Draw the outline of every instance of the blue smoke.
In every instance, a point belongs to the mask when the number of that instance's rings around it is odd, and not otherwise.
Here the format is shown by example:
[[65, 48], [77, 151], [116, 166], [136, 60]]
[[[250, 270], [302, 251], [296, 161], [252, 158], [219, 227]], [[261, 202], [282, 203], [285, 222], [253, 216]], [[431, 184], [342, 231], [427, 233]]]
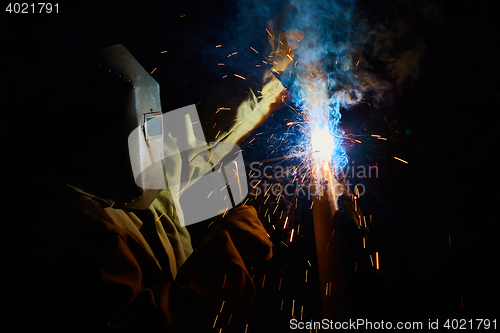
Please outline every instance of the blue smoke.
[[[242, 41], [264, 35], [266, 26], [274, 37], [270, 40], [275, 51], [280, 47], [279, 43], [286, 31], [296, 30], [303, 32], [304, 37], [293, 52], [293, 60], [285, 70], [277, 76], [293, 94], [294, 107], [305, 119], [301, 122], [301, 138], [296, 146], [291, 148], [290, 154], [301, 153], [310, 142], [311, 131], [328, 129], [334, 140], [334, 150], [331, 157], [337, 173], [349, 162], [343, 144], [344, 133], [341, 126], [341, 111], [352, 109], [360, 103], [366, 103], [376, 109], [392, 103], [404, 87], [419, 75], [419, 62], [423, 55], [424, 47], [420, 34], [424, 25], [431, 19], [435, 19], [437, 10], [430, 2], [414, 0], [370, 3], [356, 0], [296, 0], [290, 1], [268, 0], [258, 0], [250, 2], [239, 2], [238, 25], [233, 27]], [[280, 60], [278, 52], [270, 52], [275, 60]], [[286, 47], [294, 41], [287, 40], [281, 47]], [[242, 26], [241, 21], [250, 22]], [[318, 128], [307, 126], [312, 123]]]

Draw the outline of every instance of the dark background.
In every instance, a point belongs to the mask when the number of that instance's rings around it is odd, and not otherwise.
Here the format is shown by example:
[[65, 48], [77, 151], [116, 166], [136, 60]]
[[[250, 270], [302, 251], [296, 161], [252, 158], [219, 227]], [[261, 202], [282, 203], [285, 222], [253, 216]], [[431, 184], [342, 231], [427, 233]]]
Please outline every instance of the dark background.
[[[374, 216], [370, 227], [370, 243], [381, 256], [381, 271], [367, 273], [357, 281], [359, 288], [352, 287], [352, 299], [360, 305], [352, 310], [352, 318], [368, 317], [397, 320], [424, 320], [438, 318], [494, 318], [498, 292], [496, 264], [498, 260], [496, 243], [498, 218], [497, 206], [498, 172], [496, 136], [500, 96], [498, 92], [498, 31], [491, 6], [474, 2], [449, 5], [434, 0], [439, 12], [439, 20], [422, 28], [421, 35], [425, 44], [425, 51], [418, 80], [406, 86], [392, 104], [375, 111], [364, 105], [343, 113], [343, 125], [346, 132], [355, 134], [374, 133], [390, 138], [386, 143], [368, 139], [364, 145], [347, 145], [348, 154], [357, 165], [378, 164], [379, 178], [364, 180], [369, 191], [359, 201], [364, 214]], [[161, 85], [163, 110], [170, 110], [200, 101], [219, 85], [223, 71], [216, 65], [222, 54], [229, 54], [245, 43], [266, 51], [265, 21], [274, 16], [273, 10], [259, 22], [242, 22], [236, 6], [228, 1], [144, 1], [138, 2], [59, 1], [61, 13], [48, 15], [2, 13], [0, 24], [0, 89], [2, 164], [1, 174], [4, 192], [16, 201], [37, 200], [38, 192], [31, 184], [44, 170], [43, 152], [34, 133], [50, 132], [50, 124], [43, 124], [43, 115], [51, 111], [44, 106], [52, 100], [58, 65], [69, 55], [92, 53], [111, 44], [123, 43], [148, 71], [157, 68], [153, 76]], [[249, 328], [271, 322], [274, 315], [262, 316], [258, 306], [279, 295], [259, 289], [249, 320]], [[15, 253], [9, 252], [9, 226], [16, 223], [16, 219], [1, 219], [5, 226], [4, 241], [6, 257], [15, 260]], [[370, 9], [375, 17], [391, 11], [392, 3], [387, 0]], [[317, 296], [311, 293], [309, 305], [314, 312], [309, 318], [318, 318]], [[193, 228], [195, 242], [206, 231]], [[301, 244], [303, 251], [310, 251], [313, 241]], [[243, 54], [235, 68], [242, 68], [246, 62]], [[271, 267], [257, 267], [255, 275], [261, 271], [271, 272]], [[286, 266], [286, 259], [278, 254], [277, 258]], [[397, 161], [394, 156], [405, 159], [408, 164]], [[214, 51], [217, 44], [224, 44], [221, 50]], [[298, 274], [290, 270], [287, 276]]]

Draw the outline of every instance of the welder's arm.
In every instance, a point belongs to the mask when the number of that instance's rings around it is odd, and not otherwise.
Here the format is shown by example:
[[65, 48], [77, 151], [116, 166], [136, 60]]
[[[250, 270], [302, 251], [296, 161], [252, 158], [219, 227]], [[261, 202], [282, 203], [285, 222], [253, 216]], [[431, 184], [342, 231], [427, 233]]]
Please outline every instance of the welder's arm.
[[262, 79], [262, 87], [259, 91], [237, 78], [228, 78], [226, 83], [217, 89], [207, 101], [201, 103], [198, 107], [200, 115], [208, 116], [209, 118], [204, 129], [208, 141], [213, 142], [227, 142], [239, 144], [255, 129], [265, 121], [270, 116], [272, 112], [283, 107], [283, 100], [286, 95], [283, 85], [269, 71]]
[[[244, 317], [254, 296], [255, 287], [245, 266], [271, 257], [271, 244], [263, 227], [257, 217], [255, 209], [251, 207], [241, 207], [231, 211], [220, 225], [212, 231], [208, 237], [180, 268], [174, 282], [164, 282], [150, 288], [144, 288], [143, 284], [152, 281], [143, 281], [141, 272], [145, 267], [138, 256], [137, 245], [132, 237], [116, 237], [113, 251], [99, 251], [98, 246], [93, 246], [88, 250], [93, 252], [101, 264], [99, 285], [87, 286], [93, 289], [84, 291], [85, 285], [75, 286], [82, 295], [93, 299], [88, 304], [94, 304], [91, 311], [100, 314], [109, 314], [106, 324], [126, 332], [159, 331], [182, 333], [198, 332], [227, 331]], [[95, 301], [92, 296], [97, 286], [99, 299]], [[93, 321], [99, 318], [90, 316]]]
[[[206, 101], [201, 103], [197, 108], [199, 116], [207, 115], [216, 125], [203, 128], [206, 142], [197, 137], [193, 128], [194, 121], [187, 115], [175, 123], [175, 131], [166, 131], [164, 139], [165, 159], [165, 173], [172, 199], [168, 202], [159, 197], [156, 201], [164, 200], [169, 207], [158, 213], [172, 214], [174, 205], [181, 226], [184, 226], [184, 215], [179, 203], [182, 193], [204, 175], [212, 170], [217, 163], [235, 148], [235, 144], [240, 143], [275, 110], [283, 106], [283, 98], [284, 89], [282, 85], [274, 76], [270, 75], [267, 79], [261, 91], [261, 96], [257, 97], [247, 84], [234, 83], [229, 80]], [[221, 107], [224, 104], [228, 110], [217, 112], [217, 107]], [[179, 147], [183, 147], [181, 152]]]

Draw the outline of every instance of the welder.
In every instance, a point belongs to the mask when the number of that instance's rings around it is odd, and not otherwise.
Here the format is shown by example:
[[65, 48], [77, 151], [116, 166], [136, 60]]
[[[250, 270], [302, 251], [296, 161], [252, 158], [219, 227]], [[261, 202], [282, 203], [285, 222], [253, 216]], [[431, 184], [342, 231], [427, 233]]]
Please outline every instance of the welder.
[[[61, 88], [51, 111], [55, 115], [47, 134], [54, 139], [46, 149], [59, 157], [56, 168], [58, 174], [43, 185], [43, 196], [37, 199], [37, 207], [30, 219], [27, 267], [18, 299], [21, 304], [18, 311], [25, 319], [16, 324], [19, 330], [46, 329], [52, 332], [103, 331], [146, 332], [150, 331], [191, 332], [226, 331], [242, 320], [251, 303], [255, 289], [248, 271], [249, 265], [272, 258], [272, 246], [254, 208], [244, 205], [227, 211], [202, 244], [193, 251], [179, 202], [181, 178], [196, 179], [202, 174], [211, 171], [214, 161], [207, 164], [206, 158], [184, 159], [181, 153], [154, 165], [136, 177], [132, 168], [129, 134], [138, 128], [145, 147], [154, 150], [155, 134], [165, 139], [163, 149], [180, 150], [176, 145], [193, 143], [192, 123], [188, 120], [169, 132], [168, 127], [147, 130], [146, 122], [153, 117], [169, 113], [161, 109], [159, 85], [123, 45], [113, 45], [94, 54], [69, 61], [64, 72]], [[222, 158], [224, 151], [214, 151], [218, 143], [239, 143], [280, 104], [283, 85], [271, 76], [263, 88], [262, 98], [256, 98], [252, 91], [236, 107], [236, 118], [244, 120], [227, 125], [205, 150], [212, 159]], [[165, 177], [164, 188], [147, 185], [157, 176]], [[181, 174], [189, 169], [198, 176]], [[137, 154], [138, 158], [148, 158], [146, 154]], [[185, 209], [196, 209], [194, 205]]]

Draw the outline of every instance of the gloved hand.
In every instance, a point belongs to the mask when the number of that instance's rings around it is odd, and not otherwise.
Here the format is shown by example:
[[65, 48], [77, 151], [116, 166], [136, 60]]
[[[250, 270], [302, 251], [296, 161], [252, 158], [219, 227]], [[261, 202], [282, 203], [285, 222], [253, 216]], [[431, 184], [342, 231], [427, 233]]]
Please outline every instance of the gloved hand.
[[297, 78], [298, 72], [296, 55], [296, 51], [304, 37], [304, 33], [297, 29], [295, 24], [297, 20], [291, 20], [295, 23], [286, 22], [297, 15], [296, 9], [291, 4], [283, 10], [282, 14], [273, 20], [268, 22], [267, 30], [269, 33], [268, 40], [272, 47], [273, 51], [269, 57], [272, 63], [269, 68], [280, 81], [287, 90], [292, 91], [294, 82]]
[[222, 220], [217, 228], [227, 231], [233, 243], [247, 266], [266, 260], [272, 259], [272, 244], [265, 229], [259, 219], [255, 208], [251, 206], [240, 206], [228, 212]]

